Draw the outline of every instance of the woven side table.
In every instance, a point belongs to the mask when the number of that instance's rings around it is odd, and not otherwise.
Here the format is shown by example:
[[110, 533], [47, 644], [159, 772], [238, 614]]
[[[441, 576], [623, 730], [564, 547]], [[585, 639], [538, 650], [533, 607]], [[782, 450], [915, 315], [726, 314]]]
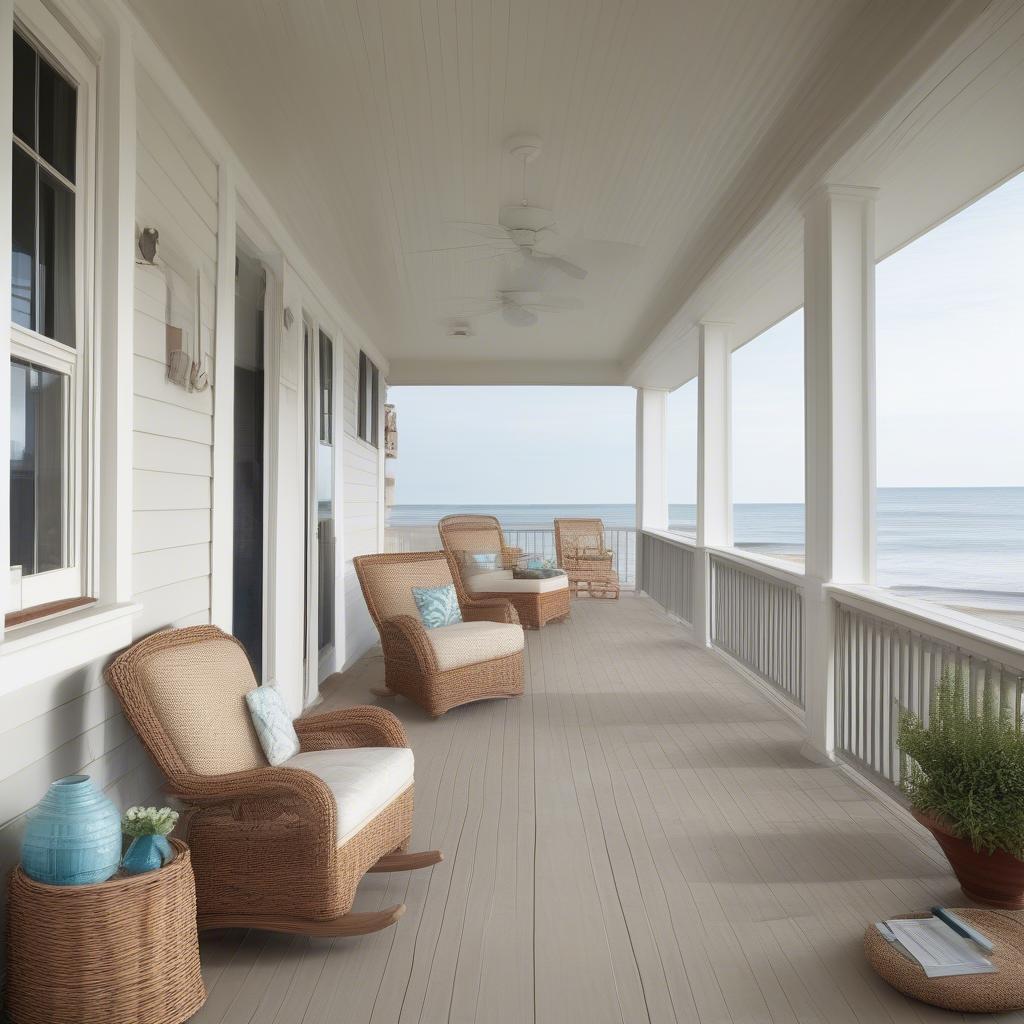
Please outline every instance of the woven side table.
[[195, 888], [188, 847], [173, 839], [174, 861], [158, 871], [82, 886], [52, 886], [33, 881], [18, 867], [11, 873], [8, 909], [8, 954], [6, 978], [6, 1009], [13, 1024], [183, 1024], [205, 1003], [206, 993], [201, 976], [197, 937]]
[[[963, 1012], [992, 1014], [1024, 1009], [1024, 911], [984, 910], [972, 908], [952, 908], [954, 913], [987, 936], [994, 943], [994, 950], [988, 957], [998, 969], [995, 973], [934, 978], [928, 978], [920, 966], [886, 941], [873, 924], [869, 925], [864, 935], [864, 951], [869, 964], [888, 983], [907, 996], [945, 1009]], [[914, 918], [931, 916], [924, 913], [900, 916]]]

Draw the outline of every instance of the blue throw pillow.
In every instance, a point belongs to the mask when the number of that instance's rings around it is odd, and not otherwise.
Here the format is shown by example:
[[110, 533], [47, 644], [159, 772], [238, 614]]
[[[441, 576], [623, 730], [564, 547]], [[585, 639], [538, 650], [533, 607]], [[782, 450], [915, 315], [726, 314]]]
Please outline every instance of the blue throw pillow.
[[472, 555], [472, 559], [475, 571], [480, 572], [494, 571], [497, 567], [498, 555], [493, 551], [488, 553], [476, 553]]
[[412, 587], [412, 593], [424, 628], [431, 629], [463, 622], [454, 584], [449, 584], [430, 588]]
[[269, 763], [275, 766], [280, 765], [300, 752], [300, 742], [283, 697], [275, 687], [266, 684], [248, 692], [245, 698], [256, 733]]

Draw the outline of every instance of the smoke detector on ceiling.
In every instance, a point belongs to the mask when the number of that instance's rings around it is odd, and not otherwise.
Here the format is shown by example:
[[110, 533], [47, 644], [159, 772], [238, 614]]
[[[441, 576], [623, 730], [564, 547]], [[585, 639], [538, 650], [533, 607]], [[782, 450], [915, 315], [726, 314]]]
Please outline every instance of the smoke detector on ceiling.
[[465, 338], [472, 337], [473, 333], [469, 322], [465, 320], [454, 320], [449, 323], [448, 330], [448, 336], [458, 338]]

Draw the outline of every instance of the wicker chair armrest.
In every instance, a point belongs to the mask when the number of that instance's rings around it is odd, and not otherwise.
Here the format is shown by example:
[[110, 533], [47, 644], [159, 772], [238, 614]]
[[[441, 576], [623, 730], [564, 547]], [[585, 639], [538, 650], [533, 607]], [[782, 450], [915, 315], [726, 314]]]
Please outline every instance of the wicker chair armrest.
[[397, 657], [405, 660], [413, 659], [422, 675], [436, 675], [439, 670], [437, 659], [422, 622], [410, 615], [399, 615], [381, 622], [380, 631], [385, 657]]
[[303, 751], [373, 746], [386, 747], [409, 747], [408, 738], [402, 725], [396, 716], [386, 709], [373, 706], [355, 706], [296, 719], [294, 725]]
[[170, 795], [189, 804], [204, 806], [257, 798], [290, 797], [301, 801], [326, 823], [334, 825], [336, 813], [335, 799], [326, 783], [310, 772], [297, 768], [267, 767], [212, 776], [192, 775], [176, 776], [168, 780]]
[[502, 623], [518, 624], [520, 620], [515, 608], [511, 602], [502, 598], [490, 598], [465, 601], [461, 606], [464, 621], [470, 622], [479, 621], [490, 621]]

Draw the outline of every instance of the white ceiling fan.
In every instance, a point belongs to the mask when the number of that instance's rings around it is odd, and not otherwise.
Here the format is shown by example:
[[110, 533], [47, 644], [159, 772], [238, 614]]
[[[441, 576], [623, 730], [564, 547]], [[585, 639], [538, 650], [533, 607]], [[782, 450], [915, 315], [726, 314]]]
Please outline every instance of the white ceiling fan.
[[532, 326], [538, 322], [538, 313], [568, 311], [581, 309], [584, 305], [578, 298], [557, 296], [538, 292], [500, 291], [494, 299], [466, 298], [452, 300], [453, 306], [457, 307], [453, 315], [463, 318], [499, 313], [508, 324], [519, 327]]
[[[516, 159], [522, 161], [522, 199], [519, 205], [501, 206], [497, 225], [468, 222], [449, 222], [452, 226], [487, 240], [485, 243], [469, 243], [444, 249], [425, 250], [430, 253], [448, 252], [454, 249], [470, 249], [488, 246], [494, 250], [474, 259], [494, 259], [517, 255], [527, 262], [540, 267], [556, 269], [570, 277], [580, 280], [587, 278], [587, 270], [556, 252], [559, 236], [551, 210], [529, 205], [526, 196], [526, 165], [535, 160], [541, 151], [541, 140], [534, 136], [516, 136], [508, 141], [508, 151]], [[636, 248], [623, 245], [622, 248]]]

